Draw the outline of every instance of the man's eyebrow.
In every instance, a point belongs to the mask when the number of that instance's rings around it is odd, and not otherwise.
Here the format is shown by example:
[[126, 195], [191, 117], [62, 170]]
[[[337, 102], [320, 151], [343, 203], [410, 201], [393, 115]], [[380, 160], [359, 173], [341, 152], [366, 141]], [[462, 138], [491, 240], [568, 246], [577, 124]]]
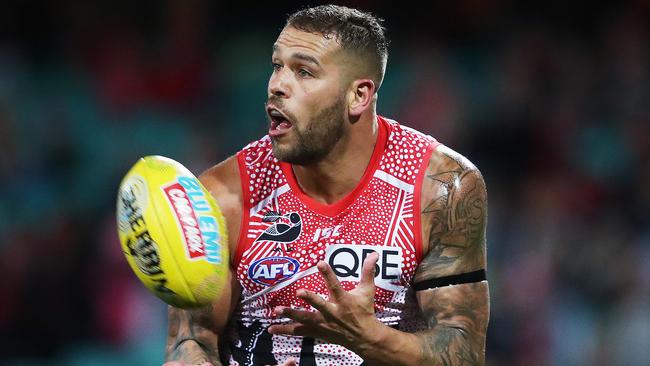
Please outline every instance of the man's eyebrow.
[[317, 59], [314, 57], [306, 54], [300, 53], [295, 53], [290, 57], [295, 58], [296, 58], [300, 60], [314, 64], [319, 67], [321, 66]]
[[[298, 52], [291, 55], [291, 58], [295, 58], [300, 60], [314, 64], [319, 67], [321, 67], [321, 65], [319, 61], [314, 57], [303, 53]], [[278, 52], [279, 50], [279, 46], [275, 43], [272, 47], [273, 52]]]

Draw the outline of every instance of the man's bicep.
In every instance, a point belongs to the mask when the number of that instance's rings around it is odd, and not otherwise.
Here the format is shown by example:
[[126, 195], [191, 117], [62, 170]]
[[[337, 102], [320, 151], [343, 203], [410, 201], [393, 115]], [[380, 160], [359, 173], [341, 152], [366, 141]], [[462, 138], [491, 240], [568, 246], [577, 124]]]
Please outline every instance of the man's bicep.
[[416, 271], [414, 285], [419, 306], [429, 329], [418, 333], [423, 358], [433, 364], [464, 365], [484, 364], [485, 338], [489, 316], [489, 300], [488, 285], [485, 278], [486, 252], [487, 195], [484, 180], [477, 168], [461, 155], [446, 147], [440, 146], [431, 157], [423, 183], [421, 206], [422, 234], [425, 253]]
[[[484, 181], [479, 171], [465, 158], [447, 148], [443, 148], [441, 152], [432, 158], [424, 179], [421, 217], [423, 231], [422, 235], [426, 252], [415, 274], [415, 283], [451, 277], [449, 285], [464, 280], [455, 276], [474, 273], [486, 269], [486, 234], [487, 212], [487, 195]], [[433, 282], [437, 285], [444, 284], [444, 280]]]

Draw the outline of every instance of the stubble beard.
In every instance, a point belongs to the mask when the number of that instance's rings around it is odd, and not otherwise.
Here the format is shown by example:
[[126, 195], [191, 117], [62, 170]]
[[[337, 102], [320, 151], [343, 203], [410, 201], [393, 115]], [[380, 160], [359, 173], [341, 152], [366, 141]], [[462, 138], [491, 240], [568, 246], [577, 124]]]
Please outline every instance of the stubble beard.
[[344, 99], [340, 98], [331, 105], [324, 108], [309, 121], [303, 129], [296, 125], [293, 125], [291, 133], [295, 134], [295, 142], [289, 145], [282, 146], [279, 142], [279, 138], [271, 137], [273, 144], [273, 153], [276, 158], [281, 161], [296, 165], [307, 165], [315, 163], [326, 157], [343, 135], [344, 131]]

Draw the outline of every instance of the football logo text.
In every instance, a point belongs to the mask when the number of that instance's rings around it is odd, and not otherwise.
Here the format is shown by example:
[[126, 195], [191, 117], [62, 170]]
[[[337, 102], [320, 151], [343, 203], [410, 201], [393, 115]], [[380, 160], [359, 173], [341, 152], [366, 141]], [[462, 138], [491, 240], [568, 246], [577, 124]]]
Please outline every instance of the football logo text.
[[209, 262], [214, 263], [221, 263], [222, 260], [220, 250], [220, 236], [218, 230], [218, 223], [212, 215], [209, 215], [210, 207], [208, 202], [199, 184], [198, 180], [192, 177], [182, 176], [178, 178], [178, 182], [162, 188], [178, 219], [183, 235], [183, 239], [186, 246], [186, 252], [190, 259], [205, 259]]
[[271, 286], [283, 281], [291, 277], [298, 272], [300, 265], [296, 259], [286, 257], [274, 256], [260, 259], [252, 263], [248, 271], [249, 277], [257, 283], [267, 286]]

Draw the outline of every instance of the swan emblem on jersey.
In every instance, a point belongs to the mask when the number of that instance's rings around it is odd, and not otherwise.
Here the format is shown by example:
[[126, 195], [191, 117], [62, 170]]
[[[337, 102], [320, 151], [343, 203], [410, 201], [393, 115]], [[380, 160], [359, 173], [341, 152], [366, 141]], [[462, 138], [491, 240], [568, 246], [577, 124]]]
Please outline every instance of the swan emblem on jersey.
[[265, 229], [255, 241], [266, 241], [284, 243], [290, 243], [298, 239], [302, 230], [302, 220], [300, 215], [295, 212], [284, 214], [274, 211], [269, 211], [264, 214], [262, 221], [264, 222], [273, 223]]

